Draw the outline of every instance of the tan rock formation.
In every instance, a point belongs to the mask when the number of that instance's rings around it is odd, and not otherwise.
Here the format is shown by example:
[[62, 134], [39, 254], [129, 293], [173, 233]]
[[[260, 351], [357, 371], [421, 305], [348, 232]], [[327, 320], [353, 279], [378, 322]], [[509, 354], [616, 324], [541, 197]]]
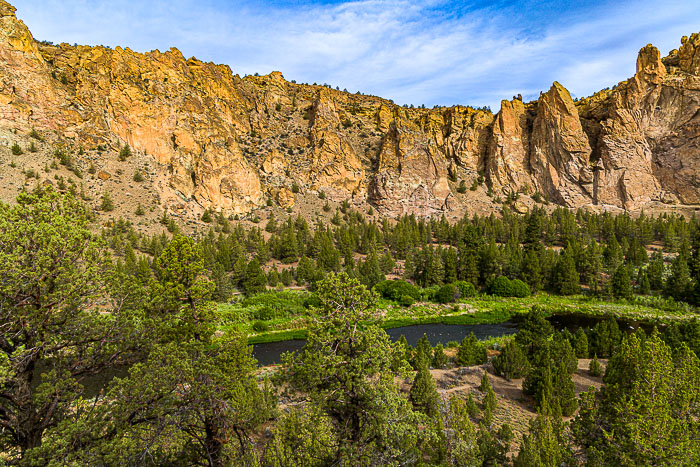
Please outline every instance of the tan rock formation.
[[543, 94], [538, 101], [537, 112], [531, 138], [530, 165], [537, 187], [551, 199], [566, 206], [573, 207], [590, 204], [592, 200], [593, 184], [593, 172], [590, 166], [590, 157], [591, 151], [587, 137], [582, 128], [578, 112], [568, 91], [556, 81], [547, 93]]
[[[356, 204], [373, 203], [382, 215], [462, 213], [474, 209], [500, 209], [497, 198], [516, 190], [524, 193], [517, 209], [523, 210], [535, 203], [529, 196], [538, 191], [554, 202], [571, 207], [599, 205], [636, 210], [656, 201], [700, 204], [700, 33], [683, 38], [680, 48], [663, 58], [651, 44], [640, 49], [636, 74], [624, 83], [577, 101], [557, 82], [535, 102], [525, 103], [519, 98], [503, 102], [497, 116], [486, 110], [460, 106], [433, 109], [400, 107], [384, 99], [334, 90], [327, 86], [301, 85], [286, 81], [280, 72], [241, 78], [228, 67], [186, 58], [176, 49], [138, 53], [127, 49], [38, 43], [7, 2], [0, 0], [0, 125], [1, 143], [9, 147], [15, 134], [27, 135], [33, 127], [49, 137], [51, 143], [73, 150], [80, 147], [106, 158], [125, 143], [141, 156], [151, 158], [155, 172], [147, 179], [160, 203], [184, 213], [211, 207], [226, 214], [246, 213], [263, 205], [264, 196], [272, 196], [282, 207], [294, 207], [294, 194], [287, 188], [298, 182], [303, 192], [324, 191], [333, 201], [352, 199]], [[456, 193], [460, 182], [470, 185], [483, 173], [495, 196], [488, 198], [485, 188]], [[114, 176], [108, 183], [117, 183], [122, 177]]]

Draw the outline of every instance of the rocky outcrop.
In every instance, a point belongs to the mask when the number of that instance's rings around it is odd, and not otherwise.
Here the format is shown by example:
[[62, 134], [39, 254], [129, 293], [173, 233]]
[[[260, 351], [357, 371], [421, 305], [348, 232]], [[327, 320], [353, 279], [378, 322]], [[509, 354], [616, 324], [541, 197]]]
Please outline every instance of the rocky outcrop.
[[556, 81], [547, 93], [543, 94], [538, 101], [537, 112], [531, 137], [530, 158], [530, 167], [538, 189], [557, 203], [570, 207], [576, 207], [592, 203], [593, 172], [590, 166], [590, 157], [591, 151], [587, 137], [582, 128], [578, 112], [568, 91]]
[[364, 169], [353, 148], [341, 130], [342, 126], [335, 101], [329, 92], [324, 89], [319, 91], [313, 105], [313, 118], [310, 131], [310, 138], [313, 149], [311, 156], [311, 169], [306, 175], [306, 183], [311, 189], [328, 193], [331, 198], [339, 201], [345, 199], [364, 195], [366, 191]]
[[[162, 205], [178, 212], [213, 208], [226, 214], [245, 214], [274, 200], [282, 207], [291, 208], [305, 196], [323, 193], [335, 201], [351, 200], [358, 205], [371, 202], [386, 217], [406, 214], [428, 215], [500, 208], [504, 195], [521, 192], [519, 211], [531, 206], [539, 196], [567, 207], [597, 206], [637, 210], [653, 203], [700, 204], [700, 33], [683, 38], [680, 48], [663, 57], [651, 44], [640, 49], [635, 76], [615, 87], [577, 101], [557, 82], [536, 101], [504, 100], [498, 113], [461, 106], [428, 109], [401, 107], [381, 98], [343, 92], [326, 86], [298, 84], [286, 81], [281, 73], [240, 78], [227, 66], [186, 59], [177, 49], [139, 53], [126, 49], [37, 43], [10, 4], [0, 0], [0, 133], [26, 135], [34, 128], [51, 137], [53, 143], [72, 149], [79, 160], [78, 147], [105, 154], [126, 144], [153, 159], [157, 171], [150, 179]], [[296, 183], [302, 190], [297, 197], [290, 189]]]

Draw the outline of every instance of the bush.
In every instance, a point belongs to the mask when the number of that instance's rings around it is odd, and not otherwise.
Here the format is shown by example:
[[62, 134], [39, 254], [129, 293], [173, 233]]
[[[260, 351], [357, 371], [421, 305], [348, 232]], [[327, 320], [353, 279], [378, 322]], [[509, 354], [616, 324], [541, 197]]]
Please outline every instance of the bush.
[[452, 284], [448, 284], [441, 287], [437, 292], [434, 297], [435, 301], [442, 304], [451, 303], [457, 300], [460, 296], [460, 289], [456, 285]]
[[462, 179], [457, 189], [457, 192], [461, 194], [465, 193], [467, 191], [466, 182], [463, 180]]
[[598, 377], [602, 375], [602, 366], [599, 362], [597, 358], [597, 355], [594, 355], [594, 357], [591, 361], [589, 365], [589, 373], [591, 376]]
[[529, 285], [519, 279], [511, 280], [511, 296], [521, 298], [528, 297], [531, 293]]
[[489, 288], [489, 294], [502, 297], [511, 297], [511, 280], [504, 276], [500, 276], [494, 279]]
[[469, 336], [464, 338], [458, 349], [457, 356], [457, 364], [460, 366], [471, 366], [486, 363], [487, 359], [487, 354], [485, 346], [477, 340], [477, 339], [472, 331]]
[[520, 378], [526, 375], [530, 366], [527, 358], [521, 347], [513, 340], [509, 340], [497, 358], [493, 360], [493, 365], [495, 373], [509, 380], [516, 378]]
[[136, 171], [133, 176], [133, 181], [135, 182], [139, 182], [139, 183], [144, 181], [144, 177], [140, 171]]
[[517, 297], [521, 298], [529, 296], [531, 292], [529, 286], [519, 279], [511, 280], [504, 276], [498, 276], [491, 284], [489, 288], [489, 292], [491, 295], [503, 297]]
[[114, 204], [109, 193], [105, 193], [102, 198], [101, 205], [101, 210], [105, 212], [109, 212], [114, 210]]
[[384, 298], [398, 302], [402, 302], [406, 296], [413, 299], [414, 301], [420, 299], [420, 292], [418, 288], [404, 280], [385, 280], [378, 283], [374, 286], [375, 291], [380, 294]]
[[258, 320], [253, 323], [252, 328], [254, 331], [259, 332], [264, 332], [269, 330], [269, 326], [266, 322]]
[[295, 194], [299, 193], [300, 189], [299, 185], [295, 182], [292, 184], [291, 191]]
[[128, 144], [124, 146], [123, 146], [119, 154], [119, 159], [120, 161], [124, 161], [129, 157], [133, 154], [132, 153], [129, 145]]
[[21, 155], [24, 153], [22, 149], [19, 145], [19, 144], [15, 142], [11, 147], [11, 151], [13, 155]]
[[400, 305], [405, 306], [403, 307], [408, 307], [412, 306], [415, 302], [415, 301], [412, 297], [408, 295], [405, 295], [401, 297], [399, 301]]
[[472, 297], [476, 295], [476, 289], [474, 285], [469, 282], [465, 281], [458, 281], [453, 284], [458, 287], [462, 298], [467, 297]]

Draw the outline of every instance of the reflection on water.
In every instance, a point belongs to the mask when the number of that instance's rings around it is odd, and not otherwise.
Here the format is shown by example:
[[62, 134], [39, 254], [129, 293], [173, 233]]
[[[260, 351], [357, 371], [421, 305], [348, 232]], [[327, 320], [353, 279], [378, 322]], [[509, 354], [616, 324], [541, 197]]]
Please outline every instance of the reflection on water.
[[[497, 337], [514, 334], [517, 330], [517, 324], [512, 321], [496, 324], [461, 325], [433, 324], [421, 324], [388, 329], [387, 333], [394, 342], [404, 335], [410, 345], [414, 346], [425, 333], [433, 347], [441, 342], [444, 345], [451, 341], [460, 341], [472, 331], [479, 340], [491, 337]], [[282, 352], [297, 351], [302, 348], [305, 342], [304, 340], [289, 340], [277, 342], [257, 344], [253, 345], [253, 355], [258, 361], [259, 366], [263, 366], [280, 363]]]

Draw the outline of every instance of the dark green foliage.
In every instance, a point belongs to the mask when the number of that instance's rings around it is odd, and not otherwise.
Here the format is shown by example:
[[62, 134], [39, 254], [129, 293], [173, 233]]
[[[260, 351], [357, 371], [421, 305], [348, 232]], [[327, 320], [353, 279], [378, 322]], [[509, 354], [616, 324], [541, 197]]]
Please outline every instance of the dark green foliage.
[[604, 379], [605, 386], [598, 392], [593, 389], [582, 395], [580, 412], [572, 426], [573, 439], [583, 447], [588, 459], [599, 465], [697, 465], [700, 461], [700, 443], [696, 435], [699, 412], [697, 402], [700, 379], [700, 363], [694, 353], [684, 348], [674, 354], [655, 332], [648, 337], [639, 332], [628, 336], [622, 342], [619, 352], [610, 359]]
[[461, 298], [472, 297], [476, 295], [476, 289], [472, 283], [465, 281], [457, 281], [453, 284], [459, 289]]
[[24, 152], [17, 142], [16, 144], [16, 142], [11, 146], [11, 150], [12, 154], [18, 156], [18, 155], [22, 155]]
[[622, 339], [622, 334], [616, 321], [613, 317], [609, 317], [600, 322], [592, 329], [589, 341], [589, 352], [604, 358], [610, 357], [615, 353]]
[[415, 300], [420, 299], [420, 292], [418, 288], [403, 280], [386, 280], [380, 282], [375, 285], [374, 290], [379, 293], [383, 297], [395, 301], [399, 301], [406, 296], [413, 298]]
[[562, 295], [572, 295], [580, 292], [579, 276], [576, 267], [573, 255], [571, 253], [569, 248], [564, 249], [557, 262], [554, 273], [553, 280], [553, 289]]
[[530, 358], [542, 349], [546, 347], [550, 338], [554, 333], [554, 329], [550, 323], [546, 320], [542, 311], [539, 307], [532, 307], [519, 327], [519, 330], [515, 337], [515, 341], [519, 344]]
[[528, 285], [519, 279], [511, 280], [504, 276], [498, 276], [491, 284], [489, 288], [489, 293], [492, 295], [504, 297], [526, 297], [530, 295], [530, 289]]
[[620, 265], [616, 270], [611, 280], [610, 286], [612, 295], [616, 298], [628, 298], [632, 296], [632, 288], [628, 268], [624, 265]]
[[431, 363], [433, 368], [440, 369], [444, 368], [446, 365], [448, 360], [447, 356], [444, 352], [443, 344], [438, 343], [433, 350], [433, 355]]
[[509, 380], [524, 377], [529, 370], [530, 366], [527, 357], [519, 345], [513, 340], [509, 340], [503, 348], [499, 356], [493, 360], [493, 364], [494, 370], [496, 374]]
[[579, 327], [576, 332], [572, 341], [572, 345], [574, 349], [577, 358], [588, 358], [589, 353], [588, 350], [588, 339], [586, 334], [583, 328]]
[[459, 346], [456, 358], [456, 362], [458, 366], [469, 366], [480, 365], [487, 362], [487, 354], [485, 346], [479, 342], [473, 332], [470, 332], [469, 336], [464, 338]]
[[400, 392], [395, 380], [396, 374], [392, 369], [395, 349], [382, 329], [361, 324], [370, 311], [376, 297], [357, 281], [342, 273], [338, 275], [332, 273], [318, 283], [318, 292], [322, 305], [318, 315], [318, 324], [311, 329], [305, 347], [297, 355], [287, 356], [282, 377], [289, 383], [290, 388], [307, 398], [307, 406], [316, 408], [327, 416], [333, 436], [337, 441], [331, 449], [339, 465], [402, 463], [413, 464], [430, 447], [425, 444], [431, 435], [430, 430], [419, 430], [418, 426], [430, 426], [430, 421], [421, 413], [413, 411], [407, 398]]
[[435, 301], [443, 304], [455, 302], [460, 296], [460, 289], [453, 284], [446, 284], [440, 288], [437, 292], [434, 297]]
[[596, 354], [593, 358], [590, 362], [589, 365], [589, 373], [591, 376], [598, 377], [602, 375], [602, 370], [603, 372], [602, 366], [599, 362]]
[[461, 194], [466, 193], [467, 189], [466, 182], [463, 180], [461, 180], [459, 185], [457, 189], [457, 192]]
[[267, 277], [260, 265], [260, 263], [256, 257], [248, 263], [243, 280], [242, 285], [243, 289], [247, 295], [250, 295], [265, 291], [267, 283]]
[[427, 364], [424, 361], [419, 367], [410, 390], [409, 395], [410, 400], [414, 408], [432, 418], [439, 416], [440, 404], [440, 397], [437, 391], [436, 384], [428, 368]]
[[109, 212], [114, 210], [114, 205], [113, 201], [109, 192], [105, 192], [102, 197], [101, 203], [100, 205], [100, 209], [105, 212]]
[[129, 145], [125, 144], [121, 149], [119, 153], [119, 159], [120, 161], [124, 161], [129, 157], [132, 155], [131, 149]]
[[144, 181], [144, 177], [142, 173], [141, 172], [137, 170], [138, 171], [134, 172], [133, 179], [133, 181], [139, 183]]

